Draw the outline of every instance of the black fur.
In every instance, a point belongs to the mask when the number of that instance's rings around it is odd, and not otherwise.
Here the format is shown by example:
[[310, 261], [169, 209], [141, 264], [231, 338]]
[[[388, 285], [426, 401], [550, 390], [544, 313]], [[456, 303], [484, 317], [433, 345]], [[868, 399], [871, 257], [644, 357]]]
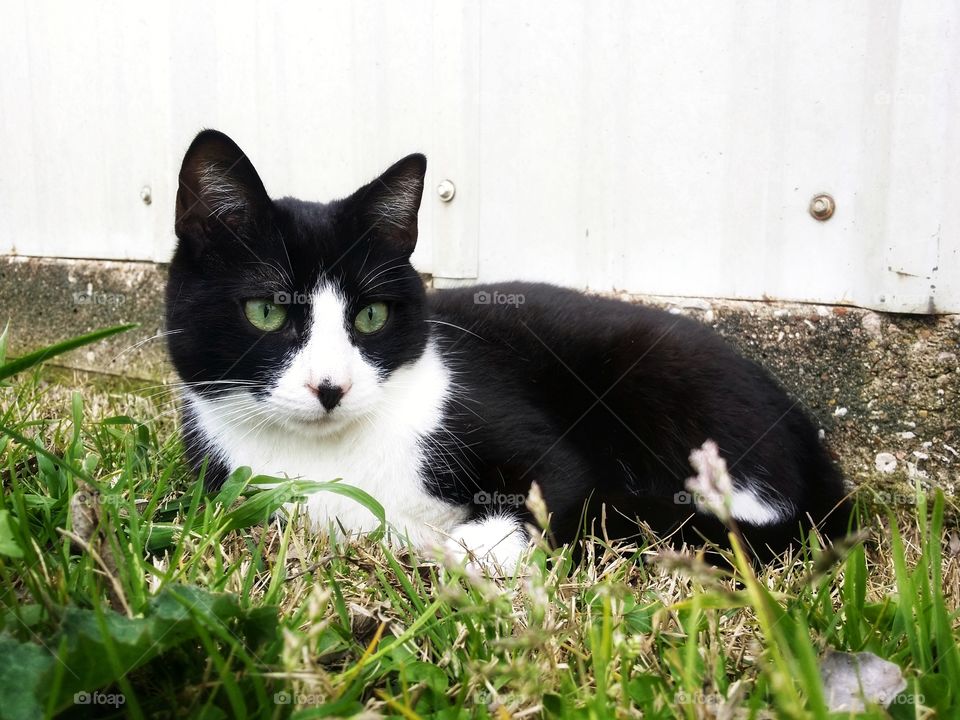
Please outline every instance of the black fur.
[[[452, 372], [458, 390], [446, 406], [444, 430], [422, 446], [429, 459], [422, 475], [433, 494], [470, 507], [473, 517], [504, 510], [527, 519], [528, 511], [516, 498], [525, 496], [535, 480], [543, 491], [557, 542], [573, 540], [585, 519], [594, 530], [603, 505], [609, 537], [635, 537], [638, 519], [684, 540], [723, 539], [724, 527], [683, 500], [684, 480], [692, 474], [688, 455], [708, 438], [716, 441], [735, 478], [748, 482], [761, 494], [786, 498], [796, 509], [795, 516], [773, 527], [740, 526], [759, 556], [784, 549], [812, 520], [832, 537], [846, 530], [849, 513], [840, 476], [820, 443], [814, 425], [763, 368], [737, 354], [714, 333], [697, 322], [653, 309], [541, 284], [515, 283], [427, 293], [408, 259], [416, 243], [416, 208], [386, 224], [377, 217], [378, 202], [398, 192], [422, 191], [425, 158], [413, 154], [346, 199], [324, 204], [287, 199], [271, 201], [251, 164], [229, 137], [207, 130], [193, 142], [181, 169], [176, 226], [179, 242], [170, 270], [166, 304], [170, 355], [183, 380], [205, 395], [223, 391], [222, 380], [252, 383], [253, 393], [265, 393], [284, 357], [304, 341], [307, 306], [293, 302], [285, 328], [267, 335], [255, 330], [244, 317], [243, 302], [250, 297], [308, 294], [321, 277], [333, 279], [357, 309], [379, 300], [391, 308], [387, 327], [373, 335], [352, 337], [361, 351], [387, 377], [397, 368], [418, 358], [432, 339]], [[185, 416], [185, 440], [193, 467], [202, 465], [204, 449]], [[211, 462], [206, 484], [217, 487], [229, 469]]]
[[[702, 536], [721, 543], [727, 532], [717, 520], [691, 513], [683, 482], [692, 474], [688, 455], [708, 438], [717, 442], [734, 478], [749, 478], [761, 494], [788, 498], [797, 510], [795, 517], [775, 527], [740, 526], [759, 556], [784, 549], [812, 519], [831, 537], [845, 532], [849, 515], [840, 475], [820, 443], [815, 427], [765, 370], [739, 355], [708, 328], [692, 320], [658, 310], [542, 284], [513, 283], [437, 292], [429, 296], [431, 315], [464, 330], [441, 324], [433, 332], [442, 339], [468, 400], [466, 408], [450, 407], [451, 425], [480, 452], [464, 454], [485, 493], [525, 494], [532, 480], [539, 484], [552, 515], [557, 540], [571, 540], [580, 525], [583, 505], [589, 501], [588, 518], [597, 518], [602, 504], [607, 504], [606, 529], [611, 538], [637, 535], [636, 519], [644, 520], [662, 535], [679, 530], [679, 538], [695, 542]], [[523, 304], [477, 304], [476, 296], [483, 292], [524, 298]], [[437, 481], [438, 492], [455, 484], [441, 474]], [[457, 499], [470, 501], [468, 488]]]

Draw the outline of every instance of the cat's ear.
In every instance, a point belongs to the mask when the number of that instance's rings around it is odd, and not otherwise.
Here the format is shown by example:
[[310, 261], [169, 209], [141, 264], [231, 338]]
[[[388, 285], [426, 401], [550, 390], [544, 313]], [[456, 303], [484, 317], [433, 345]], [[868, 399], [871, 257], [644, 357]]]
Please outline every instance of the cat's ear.
[[270, 201], [258, 174], [250, 161], [233, 140], [223, 133], [213, 130], [205, 130], [198, 134], [185, 154], [180, 172], [176, 204], [175, 232], [182, 241], [192, 243], [197, 251], [217, 237], [241, 236], [270, 208]]
[[352, 199], [359, 204], [360, 214], [368, 227], [362, 229], [363, 233], [371, 228], [377, 239], [388, 244], [393, 250], [408, 257], [415, 248], [418, 235], [417, 217], [422, 198], [427, 161], [424, 155], [417, 153], [401, 159], [379, 177], [355, 193]]

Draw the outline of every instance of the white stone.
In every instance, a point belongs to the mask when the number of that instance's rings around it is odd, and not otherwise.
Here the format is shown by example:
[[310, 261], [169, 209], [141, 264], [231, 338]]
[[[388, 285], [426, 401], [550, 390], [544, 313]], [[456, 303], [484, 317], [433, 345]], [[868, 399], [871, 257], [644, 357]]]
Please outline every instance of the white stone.
[[894, 472], [897, 466], [897, 458], [892, 453], [886, 452], [878, 454], [875, 459], [875, 465], [878, 471], [888, 474]]
[[820, 666], [824, 689], [824, 693], [830, 712], [861, 712], [866, 710], [867, 705], [875, 703], [884, 708], [888, 707], [898, 695], [907, 688], [907, 683], [899, 666], [881, 658], [870, 652], [849, 653], [841, 652], [832, 652], [821, 660]]
[[861, 324], [867, 335], [872, 339], [878, 341], [882, 341], [882, 319], [876, 312], [867, 312], [861, 319]]

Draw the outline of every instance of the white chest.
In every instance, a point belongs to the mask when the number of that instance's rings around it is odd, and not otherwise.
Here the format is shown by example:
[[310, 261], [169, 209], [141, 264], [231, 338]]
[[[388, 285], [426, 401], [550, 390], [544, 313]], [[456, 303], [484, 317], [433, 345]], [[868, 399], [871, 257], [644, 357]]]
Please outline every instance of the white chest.
[[[440, 501], [425, 489], [422, 439], [440, 427], [447, 380], [437, 356], [430, 352], [410, 367], [397, 370], [383, 385], [382, 411], [372, 413], [334, 434], [323, 435], [308, 428], [273, 422], [260, 403], [243, 390], [212, 401], [190, 393], [186, 396], [211, 451], [232, 469], [249, 466], [254, 473], [324, 482], [339, 479], [372, 495], [384, 508], [388, 524], [419, 546], [430, 544], [465, 519], [466, 509]], [[321, 491], [310, 496], [304, 506], [312, 524], [319, 529], [342, 526], [349, 534], [373, 531], [379, 522], [366, 508], [348, 497]]]

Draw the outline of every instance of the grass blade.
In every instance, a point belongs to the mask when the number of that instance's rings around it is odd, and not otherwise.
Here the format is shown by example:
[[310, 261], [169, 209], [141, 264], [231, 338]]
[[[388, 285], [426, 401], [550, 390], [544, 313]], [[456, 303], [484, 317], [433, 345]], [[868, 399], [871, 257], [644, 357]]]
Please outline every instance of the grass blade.
[[11, 361], [4, 363], [0, 368], [0, 380], [3, 380], [52, 358], [70, 351], [137, 327], [137, 324], [125, 324], [98, 330], [47, 346]]

